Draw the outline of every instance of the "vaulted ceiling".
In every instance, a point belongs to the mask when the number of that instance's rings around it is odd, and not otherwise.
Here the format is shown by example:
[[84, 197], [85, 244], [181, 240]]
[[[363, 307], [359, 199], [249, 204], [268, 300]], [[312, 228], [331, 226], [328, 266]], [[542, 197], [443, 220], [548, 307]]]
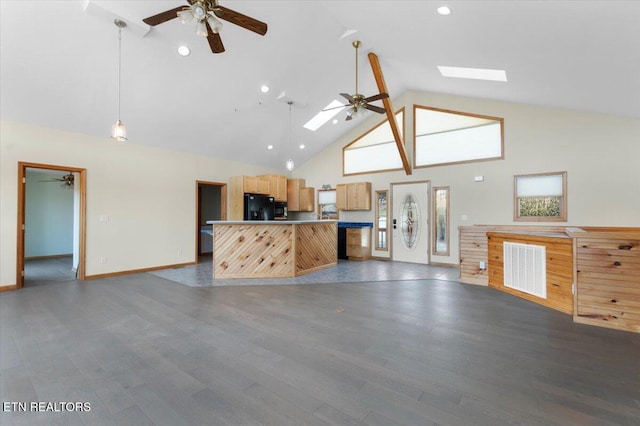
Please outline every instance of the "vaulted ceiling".
[[[174, 20], [149, 29], [141, 19], [187, 3], [183, 0], [107, 1], [0, 1], [0, 6], [0, 78], [1, 118], [107, 137], [117, 114], [118, 56], [116, 17], [129, 23], [122, 36], [122, 98], [121, 117], [127, 126], [130, 143], [146, 144], [283, 169], [287, 156], [302, 163], [358, 124], [360, 120], [344, 121], [345, 112], [340, 112], [338, 124], [328, 123], [313, 133], [301, 126], [342, 92], [354, 93], [354, 50], [350, 42], [361, 39], [359, 84], [364, 96], [378, 93], [366, 56], [370, 50], [378, 54], [392, 100], [409, 90], [437, 92], [640, 118], [640, 1], [353, 1], [219, 0], [222, 5], [268, 23], [268, 33], [263, 37], [226, 22], [220, 33], [227, 52], [213, 55], [205, 39], [196, 35], [193, 27]], [[507, 70], [507, 83], [441, 77], [436, 66], [440, 65]], [[179, 45], [189, 46], [192, 54], [183, 58], [175, 52]], [[444, 3], [451, 8], [451, 15], [441, 16], [435, 10]], [[293, 100], [291, 141], [289, 145], [289, 100]], [[263, 83], [271, 88], [267, 94], [259, 91]], [[342, 37], [350, 29], [355, 33]]]

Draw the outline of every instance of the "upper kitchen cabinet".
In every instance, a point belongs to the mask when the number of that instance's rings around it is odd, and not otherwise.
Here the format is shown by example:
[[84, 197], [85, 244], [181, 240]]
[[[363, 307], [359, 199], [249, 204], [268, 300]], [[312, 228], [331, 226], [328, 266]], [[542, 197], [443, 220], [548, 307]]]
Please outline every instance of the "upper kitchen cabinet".
[[315, 191], [313, 187], [305, 187], [305, 179], [287, 179], [287, 207], [289, 212], [290, 211], [313, 212], [315, 207]]
[[228, 191], [229, 201], [229, 211], [228, 220], [243, 220], [244, 216], [244, 194], [247, 193], [269, 195], [271, 191], [270, 186], [270, 180], [264, 177], [248, 176], [235, 176], [230, 178]]
[[236, 187], [241, 194], [247, 193], [267, 195], [271, 195], [270, 179], [262, 176], [237, 176], [230, 179], [230, 183]]
[[287, 202], [287, 180], [286, 176], [280, 175], [262, 175], [257, 177], [269, 181], [270, 189], [270, 195], [274, 197], [275, 201], [283, 202]]
[[353, 211], [354, 210], [371, 210], [371, 182], [356, 182], [358, 183], [336, 184], [336, 204], [337, 210]]

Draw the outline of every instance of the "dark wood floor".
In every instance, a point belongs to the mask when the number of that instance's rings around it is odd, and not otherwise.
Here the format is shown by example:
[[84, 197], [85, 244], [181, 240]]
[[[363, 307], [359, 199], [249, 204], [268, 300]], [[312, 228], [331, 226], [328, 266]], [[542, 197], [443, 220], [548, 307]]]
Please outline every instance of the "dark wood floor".
[[635, 334], [575, 324], [570, 317], [488, 288], [435, 280], [417, 280], [337, 284], [192, 288], [145, 273], [87, 282], [66, 282], [0, 293], [0, 396], [3, 401], [90, 401], [90, 413], [0, 413], [0, 424], [230, 425], [504, 425], [638, 425], [640, 417], [640, 337]]
[[26, 287], [46, 284], [54, 282], [58, 282], [75, 280], [76, 275], [73, 269], [73, 258], [70, 254], [69, 256], [64, 256], [39, 259], [26, 259], [24, 265], [25, 269], [24, 286]]

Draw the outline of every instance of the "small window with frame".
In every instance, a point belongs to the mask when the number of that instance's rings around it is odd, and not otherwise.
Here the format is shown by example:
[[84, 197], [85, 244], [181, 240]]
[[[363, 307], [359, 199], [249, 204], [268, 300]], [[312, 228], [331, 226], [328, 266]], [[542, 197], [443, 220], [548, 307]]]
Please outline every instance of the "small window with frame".
[[514, 176], [514, 221], [554, 221], [563, 222], [567, 221], [567, 172], [553, 172], [549, 173], [518, 175]]
[[433, 212], [432, 249], [432, 254], [440, 256], [449, 256], [449, 187], [433, 187]]
[[376, 216], [375, 231], [376, 233], [375, 250], [388, 251], [388, 243], [387, 239], [388, 235], [388, 198], [389, 190], [376, 190]]

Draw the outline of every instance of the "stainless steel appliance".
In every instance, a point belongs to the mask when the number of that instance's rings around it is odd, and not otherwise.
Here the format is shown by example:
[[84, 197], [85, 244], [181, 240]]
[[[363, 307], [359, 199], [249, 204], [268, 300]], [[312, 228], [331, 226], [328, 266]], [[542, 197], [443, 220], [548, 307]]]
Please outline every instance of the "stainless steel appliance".
[[286, 202], [275, 202], [275, 208], [274, 219], [279, 220], [286, 220], [288, 215], [287, 204]]
[[274, 197], [257, 194], [244, 193], [244, 220], [274, 220], [275, 216], [275, 204]]

